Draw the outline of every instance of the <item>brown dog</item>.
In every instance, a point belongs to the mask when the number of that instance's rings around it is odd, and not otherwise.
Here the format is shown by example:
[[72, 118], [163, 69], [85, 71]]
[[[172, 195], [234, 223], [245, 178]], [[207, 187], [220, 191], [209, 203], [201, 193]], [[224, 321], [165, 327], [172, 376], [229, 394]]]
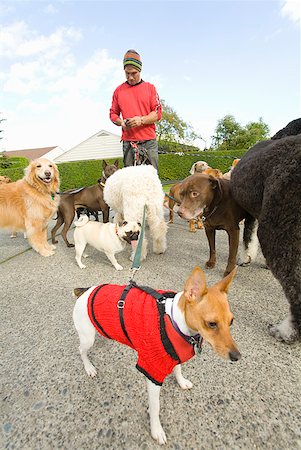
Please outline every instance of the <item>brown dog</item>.
[[62, 194], [58, 211], [57, 222], [51, 232], [52, 242], [54, 244], [58, 242], [55, 237], [57, 231], [63, 223], [64, 226], [61, 234], [68, 248], [69, 247], [74, 247], [74, 244], [70, 243], [67, 238], [67, 233], [73, 221], [76, 210], [80, 208], [86, 208], [90, 212], [95, 212], [102, 211], [103, 215], [103, 222], [106, 223], [109, 221], [109, 206], [103, 201], [103, 189], [105, 185], [106, 179], [114, 173], [118, 168], [120, 161], [116, 160], [113, 165], [109, 165], [103, 160], [103, 173], [97, 184], [80, 189], [68, 191]]
[[[167, 206], [169, 210], [169, 222], [167, 223], [173, 223], [174, 221], [174, 207], [176, 204], [179, 205], [181, 204], [180, 190], [181, 190], [182, 183], [181, 182], [171, 186], [168, 196], [167, 194], [168, 200], [168, 206]], [[197, 220], [193, 219], [189, 220], [189, 231], [192, 232], [196, 232], [196, 225], [197, 223], [197, 228], [202, 229], [203, 227], [202, 221], [200, 218]]]
[[210, 255], [209, 259], [206, 263], [206, 268], [214, 268], [216, 261], [215, 234], [217, 230], [223, 229], [228, 233], [229, 239], [229, 254], [227, 266], [224, 275], [228, 274], [235, 268], [239, 241], [239, 222], [246, 217], [246, 211], [238, 205], [231, 195], [230, 188], [230, 182], [227, 180], [215, 178], [209, 175], [201, 174], [196, 173], [183, 181], [181, 185], [180, 195], [182, 200], [178, 213], [181, 218], [189, 220], [203, 214], [203, 220], [210, 249]]
[[[169, 215], [169, 223], [173, 223], [174, 213], [173, 209], [175, 204], [180, 205], [181, 201], [180, 191], [182, 184], [181, 182], [171, 186], [168, 196], [169, 200], [168, 201], [168, 207], [170, 212]], [[201, 230], [203, 227], [202, 217], [201, 215], [195, 219], [189, 220], [189, 228], [190, 232], [196, 232], [196, 227]], [[209, 167], [201, 172], [205, 174], [211, 175], [217, 178], [222, 178], [223, 176], [222, 172], [218, 169], [214, 169]], [[194, 172], [197, 173], [197, 168]]]

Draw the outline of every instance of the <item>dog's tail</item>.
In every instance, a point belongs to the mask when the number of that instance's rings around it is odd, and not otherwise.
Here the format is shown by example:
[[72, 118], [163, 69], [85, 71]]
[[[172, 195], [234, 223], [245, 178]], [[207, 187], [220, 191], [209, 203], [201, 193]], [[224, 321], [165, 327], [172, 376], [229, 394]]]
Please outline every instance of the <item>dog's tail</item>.
[[78, 220], [74, 222], [75, 226], [80, 227], [86, 225], [89, 221], [89, 217], [86, 215], [81, 215], [79, 219]]
[[79, 297], [90, 288], [89, 287], [87, 288], [75, 288], [73, 292], [73, 296], [78, 298]]

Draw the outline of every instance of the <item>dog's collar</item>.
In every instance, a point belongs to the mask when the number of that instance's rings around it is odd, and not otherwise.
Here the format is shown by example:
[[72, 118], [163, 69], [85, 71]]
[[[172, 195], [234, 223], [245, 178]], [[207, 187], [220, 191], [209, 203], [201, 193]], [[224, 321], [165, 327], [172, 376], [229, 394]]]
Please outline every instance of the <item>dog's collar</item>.
[[60, 195], [60, 192], [53, 192], [55, 193], [51, 193], [51, 199], [54, 200], [55, 199], [55, 195]]
[[103, 187], [105, 187], [105, 182], [99, 182], [99, 185]]
[[203, 339], [201, 335], [199, 334], [191, 335], [187, 335], [182, 332], [176, 322], [173, 316], [173, 311], [174, 301], [172, 301], [170, 316], [171, 322], [175, 329], [181, 337], [187, 341], [190, 345], [194, 346], [196, 352], [201, 353], [201, 348], [203, 343]]
[[214, 208], [207, 216], [203, 213], [202, 217], [202, 221], [205, 222], [214, 214], [217, 209], [217, 208], [219, 204], [217, 204]]

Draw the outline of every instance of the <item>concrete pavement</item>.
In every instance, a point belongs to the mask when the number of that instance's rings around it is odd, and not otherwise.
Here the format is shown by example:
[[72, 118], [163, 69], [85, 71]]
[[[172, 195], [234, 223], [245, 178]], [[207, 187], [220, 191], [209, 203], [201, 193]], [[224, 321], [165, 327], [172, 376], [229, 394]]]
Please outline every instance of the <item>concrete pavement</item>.
[[[159, 448], [150, 436], [145, 378], [135, 369], [136, 353], [129, 348], [99, 337], [89, 355], [99, 371], [96, 379], [89, 379], [86, 375], [78, 351], [78, 339], [72, 321], [73, 300], [71, 293], [74, 287], [88, 286], [105, 282], [123, 284], [128, 281], [129, 249], [116, 257], [125, 269], [121, 272], [116, 272], [105, 256], [90, 247], [86, 270], [79, 269], [74, 258], [74, 249], [67, 248], [60, 236], [55, 256], [46, 259], [31, 250], [21, 234], [15, 239], [10, 239], [8, 232], [0, 231], [0, 246], [2, 374], [2, 448], [9, 449], [145, 449]], [[269, 271], [263, 268], [263, 257], [249, 267], [239, 268], [230, 290], [229, 299], [235, 318], [233, 333], [243, 357], [237, 364], [222, 360], [205, 344], [202, 357], [196, 357], [184, 365], [182, 373], [194, 383], [192, 391], [181, 391], [172, 377], [167, 378], [161, 391], [161, 420], [168, 439], [167, 449], [296, 449], [301, 448], [300, 367], [301, 344], [287, 345], [278, 342], [268, 335], [267, 324], [283, 319], [287, 312], [287, 304], [281, 288]], [[208, 255], [208, 245], [203, 231], [199, 230], [195, 234], [189, 233], [187, 223], [176, 218], [176, 223], [169, 226], [167, 253], [159, 256], [150, 253], [136, 276], [136, 282], [156, 288], [182, 290], [185, 279], [196, 264], [203, 268]], [[226, 265], [228, 249], [226, 232], [220, 231], [217, 236], [218, 264], [214, 270], [205, 270], [209, 285], [219, 280]]]

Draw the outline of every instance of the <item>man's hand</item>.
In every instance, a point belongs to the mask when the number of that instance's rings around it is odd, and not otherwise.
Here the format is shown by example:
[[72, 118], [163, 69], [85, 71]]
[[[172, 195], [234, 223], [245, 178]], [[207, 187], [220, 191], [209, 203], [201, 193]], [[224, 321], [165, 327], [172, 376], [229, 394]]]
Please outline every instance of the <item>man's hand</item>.
[[135, 116], [131, 118], [128, 118], [126, 121], [126, 125], [129, 129], [130, 128], [141, 126], [143, 125], [143, 120], [141, 116]]

